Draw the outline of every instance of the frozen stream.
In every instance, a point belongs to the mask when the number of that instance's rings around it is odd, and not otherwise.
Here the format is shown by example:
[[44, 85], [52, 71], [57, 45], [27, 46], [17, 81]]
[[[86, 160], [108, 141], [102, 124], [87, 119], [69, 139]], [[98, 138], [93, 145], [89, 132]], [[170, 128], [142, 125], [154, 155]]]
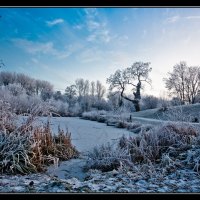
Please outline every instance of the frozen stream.
[[[77, 150], [81, 152], [81, 157], [78, 159], [70, 159], [72, 160], [62, 162], [58, 168], [53, 167], [55, 166], [50, 166], [47, 173], [52, 175], [53, 174], [61, 178], [70, 178], [74, 177], [82, 180], [85, 178], [85, 174], [82, 170], [82, 168], [85, 163], [85, 155], [88, 151], [92, 150], [95, 146], [104, 144], [108, 142], [112, 143], [116, 143], [119, 138], [123, 135], [129, 136], [134, 134], [124, 129], [119, 129], [114, 127], [108, 126], [104, 123], [100, 123], [92, 121], [86, 120], [81, 119], [77, 117], [53, 117], [51, 120], [51, 126], [54, 133], [57, 133], [58, 125], [65, 131], [67, 127], [70, 133], [71, 132], [72, 143], [77, 149]], [[47, 121], [47, 118], [42, 118], [37, 119], [42, 123]]]

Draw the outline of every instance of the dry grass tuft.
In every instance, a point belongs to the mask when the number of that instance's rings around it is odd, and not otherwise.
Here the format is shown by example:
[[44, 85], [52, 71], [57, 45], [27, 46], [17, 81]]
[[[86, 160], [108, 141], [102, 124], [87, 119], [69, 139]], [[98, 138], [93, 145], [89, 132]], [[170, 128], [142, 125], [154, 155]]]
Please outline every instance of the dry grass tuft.
[[99, 147], [94, 148], [93, 151], [88, 154], [88, 159], [86, 163], [86, 169], [96, 169], [100, 170], [104, 172], [111, 171], [115, 169], [119, 169], [123, 167], [124, 166], [132, 166], [131, 159], [130, 155], [128, 154], [127, 149], [116, 148], [114, 149], [110, 144], [110, 143], [105, 144], [107, 145], [102, 145]]
[[17, 173], [24, 174], [29, 174], [27, 173], [46, 171], [46, 166], [53, 163], [57, 165], [60, 160], [67, 160], [71, 158], [77, 157], [79, 153], [71, 143], [71, 134], [67, 131], [65, 132], [58, 127], [58, 134], [54, 136], [51, 130], [49, 120], [44, 126], [38, 126], [34, 125], [34, 121], [39, 111], [41, 114], [41, 109], [35, 108], [32, 113], [27, 119], [25, 123], [17, 127], [15, 122], [16, 116], [10, 111], [9, 106], [6, 102], [0, 101], [0, 107], [1, 111], [0, 120], [0, 173], [17, 174]]
[[146, 132], [145, 131], [141, 132], [141, 134], [136, 137], [132, 138], [131, 137], [126, 141], [127, 147], [130, 151], [132, 157], [132, 161], [137, 163], [146, 162], [150, 162], [148, 161], [155, 162], [161, 159], [163, 153], [168, 152], [171, 154], [177, 153], [182, 151], [188, 148], [199, 134], [196, 129], [192, 126], [174, 123], [170, 123], [157, 128], [151, 129], [150, 131]]
[[128, 137], [123, 136], [120, 140], [117, 147], [106, 147], [95, 148], [93, 152], [89, 156], [88, 167], [95, 169], [105, 170], [106, 166], [108, 170], [119, 169], [120, 167], [129, 168], [133, 173], [138, 173], [145, 176], [152, 176], [158, 174], [162, 176], [166, 173], [170, 173], [176, 171], [177, 168], [182, 167], [187, 167], [191, 168], [195, 171], [199, 172], [200, 168], [200, 158], [199, 154], [200, 144], [200, 134], [199, 130], [195, 127], [191, 125], [184, 123], [167, 123], [169, 124], [164, 124], [159, 127], [149, 128], [151, 129], [145, 128], [135, 137]]

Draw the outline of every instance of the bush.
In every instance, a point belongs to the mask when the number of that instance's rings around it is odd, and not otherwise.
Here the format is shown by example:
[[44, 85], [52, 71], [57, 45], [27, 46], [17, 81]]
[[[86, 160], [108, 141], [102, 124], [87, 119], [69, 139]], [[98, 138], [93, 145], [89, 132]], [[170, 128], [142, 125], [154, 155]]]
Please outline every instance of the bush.
[[49, 103], [53, 108], [52, 112], [53, 111], [55, 112], [54, 114], [58, 116], [61, 115], [59, 116], [65, 117], [69, 115], [68, 109], [69, 107], [68, 103], [65, 102], [65, 104], [63, 101], [59, 100], [55, 100], [51, 99], [49, 102]]
[[1, 100], [0, 101], [0, 131], [2, 131], [6, 133], [9, 133], [15, 130], [16, 126], [16, 123], [17, 115], [13, 113], [13, 111], [10, 104], [8, 102]]
[[[135, 137], [131, 137], [128, 139], [128, 143], [127, 147], [129, 148], [131, 154], [132, 160], [134, 163], [149, 162], [154, 162], [159, 159], [161, 159], [162, 154], [168, 152], [172, 153], [172, 154], [176, 151], [182, 151], [188, 148], [188, 145], [191, 145], [194, 140], [199, 134], [198, 130], [192, 126], [180, 124], [170, 123], [157, 128], [151, 129], [147, 133], [146, 131], [142, 132], [139, 136]], [[173, 149], [174, 151], [171, 150]]]
[[117, 121], [116, 127], [119, 128], [127, 128], [127, 124], [123, 121], [119, 121], [118, 123]]
[[10, 134], [0, 131], [0, 156], [1, 154], [0, 169], [1, 173], [9, 173], [14, 174], [18, 173], [25, 174], [33, 172], [44, 171], [46, 166], [52, 163], [57, 164], [59, 160], [67, 160], [77, 156], [78, 152], [75, 148], [71, 143], [70, 133], [65, 133], [59, 129], [58, 136], [53, 136], [48, 123], [43, 127], [32, 127], [30, 131], [30, 125], [28, 128], [27, 124], [23, 125], [13, 132], [9, 133]]
[[158, 98], [153, 96], [154, 95], [147, 95], [143, 97], [141, 101], [141, 104], [142, 110], [153, 109], [158, 107], [159, 98], [158, 100]]
[[32, 172], [45, 171], [47, 165], [51, 163], [58, 164], [58, 160], [67, 160], [74, 157], [78, 156], [79, 153], [71, 143], [71, 136], [69, 132], [63, 133], [65, 131], [58, 129], [58, 135], [53, 135], [51, 131], [49, 121], [46, 125], [40, 126], [34, 125], [34, 121], [36, 117], [40, 114], [48, 114], [49, 108], [43, 105], [35, 107], [30, 110], [30, 114], [25, 122], [19, 126], [16, 125], [16, 115], [11, 112], [10, 105], [4, 101], [0, 100], [0, 172], [2, 173], [17, 174], [15, 173], [27, 174]]
[[[119, 141], [118, 146], [116, 147], [110, 145], [106, 146], [96, 147], [93, 151], [89, 153], [89, 156], [87, 164], [87, 168], [98, 169], [104, 171], [108, 171], [115, 169], [126, 169], [140, 173], [144, 173], [149, 176], [153, 174], [169, 172], [176, 169], [176, 168], [184, 165], [188, 167], [192, 168], [197, 172], [200, 168], [200, 158], [199, 154], [200, 148], [200, 132], [197, 128], [193, 126], [188, 124], [176, 123], [169, 123], [161, 125], [160, 127], [153, 127], [148, 125], [143, 127], [137, 127], [141, 129], [141, 134], [135, 137], [121, 137]], [[139, 171], [136, 169], [140, 169]]]
[[94, 111], [86, 112], [82, 113], [82, 118], [85, 119], [93, 121], [103, 122], [101, 123], [106, 122], [106, 116], [105, 116], [107, 112], [103, 110], [99, 110], [101, 111]]
[[117, 148], [112, 148], [114, 147], [110, 145], [110, 143], [105, 144], [107, 145], [103, 145], [98, 148], [99, 147], [94, 148], [93, 151], [88, 154], [88, 159], [86, 163], [85, 169], [96, 169], [100, 170], [104, 172], [109, 171], [111, 171], [115, 169], [118, 169], [124, 165], [132, 166], [130, 165], [132, 165], [130, 157], [128, 154], [127, 149]]

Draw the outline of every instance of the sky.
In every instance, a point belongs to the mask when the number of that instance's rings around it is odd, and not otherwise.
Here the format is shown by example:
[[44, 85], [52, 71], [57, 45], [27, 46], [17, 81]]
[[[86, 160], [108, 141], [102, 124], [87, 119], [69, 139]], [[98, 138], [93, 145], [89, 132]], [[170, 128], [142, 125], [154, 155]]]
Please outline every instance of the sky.
[[0, 60], [1, 58], [6, 66], [0, 69], [2, 70], [26, 74], [34, 78], [48, 81], [54, 85], [54, 89], [64, 92], [65, 88], [74, 83], [77, 78], [83, 78], [92, 81], [100, 80], [107, 88], [106, 79], [118, 69], [124, 69], [139, 61], [151, 63], [152, 71], [149, 76], [152, 80], [152, 87], [146, 86], [144, 90], [144, 94], [151, 94], [157, 96], [164, 95], [166, 90], [163, 78], [167, 76], [167, 72], [172, 71], [174, 65], [182, 61], [186, 61], [189, 66], [196, 66], [200, 65], [200, 8], [131, 8], [0, 8]]

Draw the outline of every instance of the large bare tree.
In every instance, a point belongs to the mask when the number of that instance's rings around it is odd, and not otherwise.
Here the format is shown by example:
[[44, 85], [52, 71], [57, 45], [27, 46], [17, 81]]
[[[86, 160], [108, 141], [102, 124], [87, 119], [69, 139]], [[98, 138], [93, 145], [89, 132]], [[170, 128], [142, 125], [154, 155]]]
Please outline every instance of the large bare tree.
[[200, 87], [200, 67], [196, 66], [187, 66], [186, 62], [182, 61], [180, 63], [175, 65], [172, 72], [168, 72], [168, 77], [166, 78], [164, 78], [165, 86], [168, 90], [170, 95], [177, 97], [181, 100], [182, 104], [188, 103], [191, 104], [195, 103], [195, 99], [198, 94]]
[[[127, 100], [132, 102], [134, 104], [136, 112], [140, 111], [140, 104], [141, 94], [141, 90], [143, 87], [143, 83], [146, 83], [144, 82], [151, 84], [151, 81], [149, 77], [149, 72], [151, 72], [152, 68], [149, 67], [150, 63], [149, 62], [145, 63], [141, 62], [134, 62], [132, 66], [127, 68], [123, 70], [118, 70], [112, 75], [107, 79], [107, 83], [111, 85], [110, 86], [109, 88], [111, 92], [114, 89], [116, 89], [121, 92], [120, 93], [121, 97]], [[126, 95], [125, 92], [127, 88], [127, 86], [130, 86], [133, 92], [133, 98], [130, 98], [132, 97]]]

